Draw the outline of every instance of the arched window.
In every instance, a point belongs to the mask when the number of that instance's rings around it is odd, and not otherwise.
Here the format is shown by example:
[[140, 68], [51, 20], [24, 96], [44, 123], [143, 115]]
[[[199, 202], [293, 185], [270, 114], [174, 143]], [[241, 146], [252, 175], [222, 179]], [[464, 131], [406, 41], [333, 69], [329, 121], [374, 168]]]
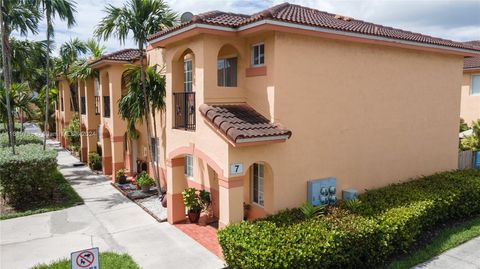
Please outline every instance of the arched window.
[[224, 45], [220, 50], [218, 55], [217, 64], [217, 85], [221, 87], [237, 87], [237, 74], [238, 54], [235, 48], [230, 45]]
[[192, 92], [193, 86], [193, 65], [192, 58], [187, 55], [184, 58], [184, 92]]

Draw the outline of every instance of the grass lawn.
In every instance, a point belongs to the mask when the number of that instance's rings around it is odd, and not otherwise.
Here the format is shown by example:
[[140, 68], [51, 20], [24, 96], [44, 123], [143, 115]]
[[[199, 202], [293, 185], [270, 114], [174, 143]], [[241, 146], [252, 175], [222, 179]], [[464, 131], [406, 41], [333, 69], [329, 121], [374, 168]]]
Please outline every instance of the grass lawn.
[[82, 198], [77, 194], [61, 173], [57, 171], [56, 176], [55, 174], [56, 179], [57, 187], [54, 193], [54, 196], [52, 200], [47, 201], [40, 203], [25, 205], [21, 208], [16, 208], [12, 207], [5, 203], [5, 201], [1, 198], [0, 213], [0, 220], [2, 220], [19, 217], [53, 211], [71, 207], [75, 205], [82, 204], [83, 202]]
[[[100, 268], [103, 269], [140, 269], [140, 268], [131, 257], [127, 254], [119, 254], [111, 252], [101, 252], [100, 255]], [[37, 265], [30, 269], [65, 269], [70, 268], [70, 259], [64, 259], [52, 263], [47, 265], [43, 264]]]
[[407, 269], [426, 261], [444, 252], [480, 235], [480, 216], [473, 219], [445, 229], [440, 232], [435, 238], [433, 238], [431, 243], [411, 254], [395, 261], [390, 264], [386, 269]]

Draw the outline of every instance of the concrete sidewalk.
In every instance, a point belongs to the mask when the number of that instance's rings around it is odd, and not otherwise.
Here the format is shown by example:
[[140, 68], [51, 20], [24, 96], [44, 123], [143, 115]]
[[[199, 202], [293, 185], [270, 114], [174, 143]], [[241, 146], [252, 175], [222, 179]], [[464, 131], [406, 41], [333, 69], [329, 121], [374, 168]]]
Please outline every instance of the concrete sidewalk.
[[85, 201], [85, 205], [78, 206], [58, 211], [7, 220], [0, 222], [0, 268], [11, 269], [20, 268], [24, 269], [40, 263], [46, 263], [63, 258], [69, 258], [71, 252], [95, 246], [100, 248], [100, 251], [112, 251], [130, 254], [141, 268], [220, 268], [224, 266], [222, 261], [195, 241], [168, 223], [159, 223], [134, 203], [127, 199], [114, 188], [104, 176], [93, 174], [88, 167], [72, 167], [80, 161], [72, 156], [66, 151], [60, 148], [58, 144], [50, 142], [51, 146], [56, 148], [59, 152], [58, 161], [60, 170], [71, 183], [74, 188]]
[[477, 237], [455, 248], [451, 249], [432, 259], [424, 263], [417, 265], [411, 269], [450, 269], [454, 268], [463, 269], [480, 269], [480, 237]]

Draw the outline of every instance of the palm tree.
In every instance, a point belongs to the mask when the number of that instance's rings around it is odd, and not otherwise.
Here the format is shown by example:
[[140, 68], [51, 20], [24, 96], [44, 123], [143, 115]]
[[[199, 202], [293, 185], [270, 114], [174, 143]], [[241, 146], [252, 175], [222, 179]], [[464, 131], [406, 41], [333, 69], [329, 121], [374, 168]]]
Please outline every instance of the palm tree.
[[[47, 127], [49, 129], [44, 130], [45, 126], [40, 124], [40, 128], [45, 132], [54, 132], [56, 123], [55, 118], [55, 101], [57, 98], [59, 92], [57, 88], [49, 88], [49, 96], [51, 97], [49, 100], [49, 107], [48, 111], [45, 107], [46, 105], [45, 101], [45, 97], [46, 93], [45, 92], [47, 88], [45, 84], [44, 86], [40, 91], [38, 97], [33, 101], [38, 108], [37, 112], [35, 116], [35, 120], [40, 123], [43, 123], [45, 118], [49, 119]], [[45, 115], [45, 111], [49, 113], [48, 115]]]
[[87, 40], [86, 45], [88, 50], [90, 54], [89, 60], [91, 60], [99, 58], [104, 54], [106, 49], [105, 46], [100, 45], [94, 38]]
[[89, 39], [85, 44], [87, 50], [89, 54], [88, 58], [82, 58], [75, 61], [71, 66], [67, 77], [70, 81], [75, 82], [79, 80], [83, 80], [84, 81], [90, 77], [98, 77], [98, 71], [91, 68], [88, 61], [101, 57], [105, 51], [105, 47], [101, 45], [93, 39]]
[[[12, 83], [9, 93], [9, 97], [11, 108], [12, 110], [17, 112], [18, 116], [22, 113], [26, 115], [30, 119], [34, 118], [34, 111], [32, 105], [34, 101], [32, 93], [27, 82], [21, 83]], [[8, 122], [10, 116], [10, 120], [14, 121], [14, 113], [8, 112], [8, 108], [6, 104], [6, 95], [5, 88], [1, 86], [0, 91], [1, 95], [0, 100], [0, 117], [4, 122]], [[23, 121], [22, 123], [22, 131], [23, 129]]]
[[[72, 0], [33, 0], [37, 7], [41, 8], [41, 12], [45, 15], [47, 23], [47, 50], [49, 53], [51, 44], [50, 40], [54, 33], [52, 19], [54, 19], [58, 16], [62, 20], [67, 22], [67, 26], [70, 27], [74, 25], [75, 23], [74, 13], [76, 12], [76, 2]], [[50, 81], [49, 76], [50, 60], [50, 56], [48, 52], [46, 59], [46, 82], [47, 88], [46, 90], [45, 103], [49, 104], [49, 91]], [[48, 130], [48, 114], [49, 105], [44, 105], [46, 110], [45, 115], [44, 130]], [[46, 140], [48, 134], [44, 133], [44, 151], [46, 148]]]
[[56, 62], [55, 70], [57, 74], [62, 76], [67, 77], [70, 72], [73, 65], [79, 58], [80, 54], [85, 54], [88, 50], [86, 43], [77, 38], [73, 38], [61, 45], [59, 53], [59, 61]]
[[[135, 127], [135, 123], [142, 123], [145, 116], [144, 101], [143, 103], [144, 98], [141, 83], [141, 68], [137, 65], [127, 65], [125, 71], [122, 76], [123, 84], [126, 85], [127, 90], [127, 94], [119, 100], [119, 112], [122, 118], [127, 121], [128, 131], [130, 137], [134, 139], [138, 137]], [[153, 121], [154, 129], [156, 128], [156, 121], [154, 116], [157, 111], [163, 111], [165, 108], [165, 103], [164, 99], [165, 95], [165, 76], [160, 75], [157, 71], [157, 65], [145, 67], [145, 83], [147, 91], [147, 99], [149, 100], [149, 104]], [[155, 131], [155, 138], [157, 138], [156, 129]]]
[[115, 7], [112, 5], [108, 5], [105, 10], [107, 14], [100, 22], [94, 32], [97, 37], [105, 40], [113, 36], [117, 38], [123, 45], [129, 34], [133, 34], [133, 39], [137, 44], [140, 51], [140, 77], [141, 87], [144, 99], [144, 114], [148, 138], [147, 141], [149, 150], [148, 153], [157, 186], [160, 190], [159, 178], [157, 169], [153, 169], [155, 165], [152, 154], [154, 150], [151, 141], [151, 130], [149, 121], [150, 109], [145, 79], [144, 48], [148, 35], [153, 34], [166, 28], [174, 26], [176, 20], [177, 14], [173, 12], [163, 0], [129, 0], [121, 7]]
[[[6, 112], [10, 115], [12, 114], [10, 101], [10, 92], [12, 71], [11, 66], [11, 59], [12, 57], [10, 45], [10, 35], [12, 31], [17, 31], [24, 35], [25, 35], [29, 32], [36, 33], [38, 23], [40, 15], [36, 9], [29, 2], [17, 0], [0, 0], [0, 19], [1, 37], [2, 58], [5, 99]], [[12, 148], [12, 153], [15, 154], [14, 128], [12, 117], [7, 116], [8, 124], [9, 141]]]
[[11, 37], [10, 43], [12, 55], [12, 82], [28, 82], [30, 88], [38, 93], [45, 83], [45, 78], [44, 74], [45, 68], [45, 58], [47, 54], [47, 46], [46, 41], [19, 40]]
[[[85, 54], [88, 49], [85, 43], [76, 38], [64, 43], [60, 48], [60, 53], [59, 61], [56, 62], [55, 70], [57, 75], [63, 76], [65, 78], [69, 81], [69, 86], [71, 86], [73, 81], [69, 79], [70, 74], [75, 63], [78, 59], [80, 54]], [[76, 90], [72, 92], [72, 87], [68, 87], [70, 88], [70, 102], [72, 107], [76, 108], [74, 104], [78, 104], [73, 97], [76, 95]]]

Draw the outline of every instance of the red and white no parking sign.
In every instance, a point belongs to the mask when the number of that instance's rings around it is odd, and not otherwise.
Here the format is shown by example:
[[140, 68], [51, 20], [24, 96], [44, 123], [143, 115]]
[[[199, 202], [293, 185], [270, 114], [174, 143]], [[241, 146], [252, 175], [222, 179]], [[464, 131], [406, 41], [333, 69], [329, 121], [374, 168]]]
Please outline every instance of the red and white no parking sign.
[[90, 248], [92, 249], [88, 249], [75, 252], [71, 253], [71, 268], [74, 269], [99, 269], [99, 249], [97, 248]]

